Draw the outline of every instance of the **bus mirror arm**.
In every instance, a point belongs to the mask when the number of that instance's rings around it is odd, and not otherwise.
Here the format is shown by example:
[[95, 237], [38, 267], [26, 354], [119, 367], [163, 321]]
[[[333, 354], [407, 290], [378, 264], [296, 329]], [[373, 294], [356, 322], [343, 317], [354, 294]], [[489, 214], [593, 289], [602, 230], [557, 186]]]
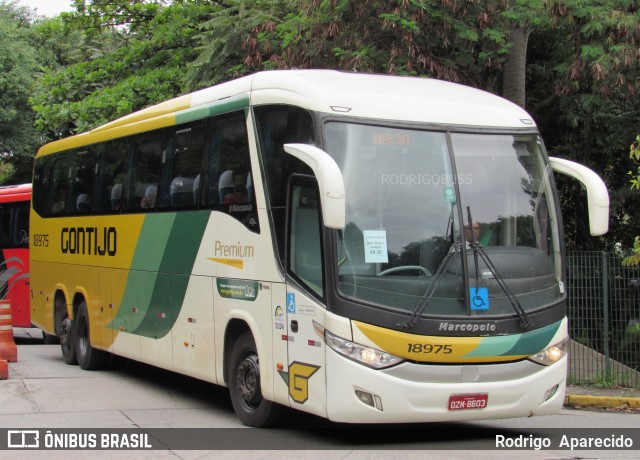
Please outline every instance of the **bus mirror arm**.
[[346, 216], [345, 202], [345, 192], [344, 181], [342, 173], [334, 159], [322, 150], [314, 146], [306, 144], [285, 144], [284, 149], [287, 153], [299, 159], [312, 169], [318, 183], [324, 225], [329, 228], [338, 229], [344, 229]]
[[570, 176], [582, 183], [587, 192], [590, 232], [592, 236], [597, 236], [605, 234], [608, 230], [609, 220], [609, 195], [606, 186], [598, 174], [585, 166], [568, 160], [554, 157], [549, 157], [550, 164], [553, 171]]

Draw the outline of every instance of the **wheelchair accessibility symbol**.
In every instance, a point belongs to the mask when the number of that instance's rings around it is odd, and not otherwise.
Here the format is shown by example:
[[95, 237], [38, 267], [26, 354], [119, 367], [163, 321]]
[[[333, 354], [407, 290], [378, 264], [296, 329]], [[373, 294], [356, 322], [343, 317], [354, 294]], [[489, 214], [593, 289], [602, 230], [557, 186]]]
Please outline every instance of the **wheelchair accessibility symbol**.
[[292, 293], [288, 292], [287, 295], [287, 313], [294, 314], [296, 313], [295, 293]]
[[488, 293], [488, 288], [484, 287], [478, 288], [470, 288], [470, 310], [489, 310], [490, 306], [489, 298]]

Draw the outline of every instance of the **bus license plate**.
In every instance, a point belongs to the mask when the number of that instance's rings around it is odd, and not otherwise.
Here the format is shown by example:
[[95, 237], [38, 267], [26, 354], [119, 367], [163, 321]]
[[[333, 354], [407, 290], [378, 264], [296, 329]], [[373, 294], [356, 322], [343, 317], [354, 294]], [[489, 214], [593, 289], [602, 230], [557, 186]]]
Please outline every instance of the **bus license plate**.
[[455, 394], [450, 396], [449, 401], [449, 410], [469, 410], [486, 408], [488, 404], [488, 393], [482, 393], [480, 394]]

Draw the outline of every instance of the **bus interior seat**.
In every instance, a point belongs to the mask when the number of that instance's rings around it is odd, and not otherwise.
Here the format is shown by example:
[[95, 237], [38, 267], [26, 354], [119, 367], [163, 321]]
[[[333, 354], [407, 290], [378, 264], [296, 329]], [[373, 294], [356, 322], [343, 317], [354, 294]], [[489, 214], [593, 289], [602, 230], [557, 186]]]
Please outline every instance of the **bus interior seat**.
[[194, 205], [193, 192], [193, 185], [194, 179], [178, 176], [173, 179], [170, 186], [171, 208], [180, 208], [191, 207]]
[[120, 210], [122, 205], [122, 196], [123, 188], [122, 184], [117, 183], [113, 186], [110, 193], [111, 201], [111, 206], [112, 210]]
[[218, 181], [219, 199], [220, 203], [224, 203], [224, 199], [227, 194], [233, 191], [234, 186], [233, 181], [233, 170], [225, 170], [221, 175]]
[[79, 213], [85, 213], [90, 212], [91, 208], [91, 198], [88, 194], [82, 193], [83, 194], [79, 194], [77, 198], [76, 209]]
[[250, 171], [247, 176], [246, 184], [247, 194], [247, 201], [251, 203], [253, 195], [253, 190], [252, 175]]
[[193, 202], [195, 205], [199, 204], [200, 200], [200, 174], [198, 174], [194, 180], [193, 183]]
[[[156, 204], [157, 192], [157, 187], [154, 185], [150, 185], [145, 188], [144, 196], [138, 201], [142, 209], [151, 209], [155, 208]], [[136, 195], [136, 201], [138, 198]]]

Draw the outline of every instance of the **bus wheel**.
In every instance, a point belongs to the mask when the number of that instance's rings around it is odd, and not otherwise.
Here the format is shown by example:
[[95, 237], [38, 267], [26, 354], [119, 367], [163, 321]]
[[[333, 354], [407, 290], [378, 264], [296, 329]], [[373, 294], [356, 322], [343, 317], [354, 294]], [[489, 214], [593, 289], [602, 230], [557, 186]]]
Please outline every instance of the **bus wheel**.
[[78, 364], [74, 342], [74, 322], [69, 318], [64, 299], [61, 297], [57, 297], [55, 301], [55, 309], [56, 329], [60, 342], [63, 358], [66, 363], [72, 365]]
[[84, 370], [95, 370], [103, 367], [106, 359], [106, 354], [101, 350], [93, 348], [90, 343], [90, 325], [86, 303], [83, 299], [78, 307], [75, 323], [75, 340], [76, 354], [79, 365]]
[[245, 425], [255, 427], [268, 427], [277, 424], [282, 414], [282, 407], [263, 398], [260, 385], [260, 377], [259, 360], [253, 336], [250, 332], [245, 332], [237, 339], [230, 354], [229, 371], [229, 376], [228, 380], [232, 404], [238, 417]]

